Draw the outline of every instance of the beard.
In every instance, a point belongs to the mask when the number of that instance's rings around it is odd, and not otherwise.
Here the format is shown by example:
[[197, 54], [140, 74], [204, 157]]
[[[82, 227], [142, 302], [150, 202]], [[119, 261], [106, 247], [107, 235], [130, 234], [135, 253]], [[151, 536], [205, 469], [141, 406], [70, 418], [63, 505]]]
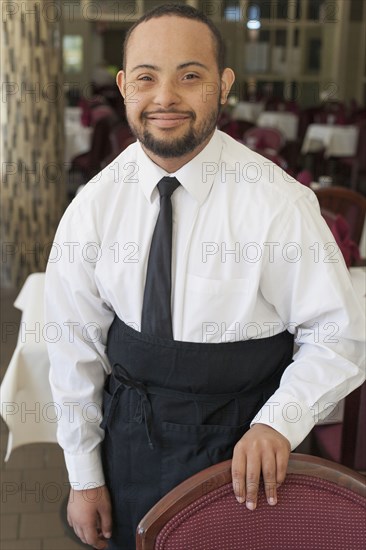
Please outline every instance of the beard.
[[[190, 126], [185, 134], [179, 138], [173, 139], [168, 136], [166, 139], [157, 139], [146, 127], [147, 114], [143, 113], [140, 116], [140, 126], [134, 125], [130, 119], [128, 113], [126, 113], [128, 123], [133, 134], [148, 151], [162, 158], [176, 158], [181, 157], [192, 152], [199, 146], [212, 134], [215, 129], [220, 112], [221, 104], [219, 100], [216, 109], [211, 112], [208, 118], [201, 123], [197, 128], [193, 127], [196, 120], [196, 116], [194, 112], [186, 112], [191, 116]], [[172, 113], [179, 111], [170, 110], [168, 111], [158, 111], [154, 114], [167, 112]]]

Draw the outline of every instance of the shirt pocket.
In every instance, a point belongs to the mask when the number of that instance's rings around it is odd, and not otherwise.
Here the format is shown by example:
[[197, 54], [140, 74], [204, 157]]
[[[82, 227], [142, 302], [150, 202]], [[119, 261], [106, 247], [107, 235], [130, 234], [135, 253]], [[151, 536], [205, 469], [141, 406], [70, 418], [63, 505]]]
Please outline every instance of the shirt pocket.
[[[188, 273], [186, 283], [185, 306], [185, 323], [184, 332], [193, 337], [194, 341], [197, 341], [197, 334], [201, 335], [200, 341], [217, 343], [236, 340], [235, 327], [243, 318], [243, 314], [247, 310], [249, 297], [249, 278], [235, 278], [223, 280], [204, 278]], [[226, 331], [232, 332], [228, 338], [225, 334]]]

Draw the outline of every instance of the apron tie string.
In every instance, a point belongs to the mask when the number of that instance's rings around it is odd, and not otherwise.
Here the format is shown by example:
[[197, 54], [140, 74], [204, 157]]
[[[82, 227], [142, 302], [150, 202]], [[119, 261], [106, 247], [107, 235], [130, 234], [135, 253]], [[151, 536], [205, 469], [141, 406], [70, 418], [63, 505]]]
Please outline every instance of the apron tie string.
[[152, 409], [146, 386], [141, 382], [132, 379], [127, 369], [118, 363], [114, 363], [114, 367], [118, 367], [118, 374], [115, 378], [123, 385], [135, 389], [140, 398], [139, 406], [134, 418], [138, 423], [142, 423], [144, 421], [147, 438], [150, 449], [154, 451], [154, 445], [152, 439]]

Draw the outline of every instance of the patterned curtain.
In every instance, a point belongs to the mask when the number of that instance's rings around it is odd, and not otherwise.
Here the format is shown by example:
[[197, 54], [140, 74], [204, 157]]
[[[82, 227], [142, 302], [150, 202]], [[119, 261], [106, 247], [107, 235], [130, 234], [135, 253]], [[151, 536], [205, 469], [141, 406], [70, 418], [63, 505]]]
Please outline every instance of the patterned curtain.
[[66, 185], [63, 160], [64, 127], [63, 120], [62, 14], [62, 4], [60, 0], [50, 2], [29, 0], [25, 2], [1, 2], [2, 15], [1, 50], [1, 190], [1, 285], [18, 288], [29, 274], [38, 271], [44, 271], [56, 227], [66, 205]]

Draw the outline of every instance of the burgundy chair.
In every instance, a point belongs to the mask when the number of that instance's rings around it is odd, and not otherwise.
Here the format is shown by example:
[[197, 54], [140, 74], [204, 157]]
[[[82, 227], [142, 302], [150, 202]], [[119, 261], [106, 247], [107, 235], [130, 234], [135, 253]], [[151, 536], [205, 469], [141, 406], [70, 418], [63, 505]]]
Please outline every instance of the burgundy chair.
[[315, 426], [312, 431], [313, 442], [313, 447], [312, 452], [326, 458], [354, 469], [366, 472], [366, 382], [363, 385], [349, 394], [345, 399], [343, 422]]
[[318, 199], [321, 209], [327, 210], [336, 214], [340, 214], [344, 217], [348, 224], [350, 229], [350, 238], [358, 245], [360, 244], [366, 213], [366, 198], [361, 194], [344, 187], [333, 186], [316, 190], [315, 193]]
[[336, 101], [329, 101], [324, 104], [319, 108], [315, 114], [314, 118], [314, 122], [324, 124], [337, 124], [344, 125], [347, 119], [346, 114], [346, 108], [344, 103]]
[[137, 140], [133, 135], [131, 131], [127, 123], [120, 123], [112, 127], [110, 133], [111, 150], [109, 155], [104, 161], [104, 165], [106, 165], [113, 161], [126, 147]]
[[93, 131], [90, 151], [76, 156], [72, 161], [70, 172], [80, 172], [85, 178], [84, 184], [85, 183], [95, 176], [103, 167], [103, 161], [110, 155], [112, 147], [110, 139], [110, 134], [112, 121], [108, 118], [101, 118], [96, 124]]
[[274, 163], [284, 170], [288, 172], [288, 164], [286, 160], [280, 155], [278, 153], [274, 153], [272, 149], [255, 149], [255, 151]]
[[350, 230], [349, 225], [342, 215], [334, 213], [322, 208], [321, 213], [331, 231], [338, 246], [344, 258], [347, 267], [358, 265], [361, 259], [359, 248], [355, 242], [350, 237]]
[[255, 150], [266, 149], [271, 149], [274, 153], [278, 153], [283, 147], [285, 143], [285, 139], [283, 135], [279, 130], [275, 128], [259, 127], [253, 127], [245, 132], [243, 136], [243, 142], [250, 148]]
[[301, 171], [296, 175], [296, 180], [304, 185], [308, 187], [310, 187], [310, 184], [314, 181], [314, 177], [311, 171], [310, 171], [306, 169]]
[[323, 459], [306, 455], [291, 454], [285, 482], [278, 490], [278, 504], [270, 507], [266, 501], [263, 484], [260, 485], [257, 508], [254, 512], [247, 509], [245, 504], [239, 504], [234, 497], [231, 480], [231, 460], [214, 465], [187, 479], [162, 498], [141, 520], [136, 531], [136, 549], [141, 550], [185, 550], [190, 549], [229, 550], [310, 550], [339, 550], [363, 548], [365, 540], [366, 488], [365, 478], [352, 470]]

